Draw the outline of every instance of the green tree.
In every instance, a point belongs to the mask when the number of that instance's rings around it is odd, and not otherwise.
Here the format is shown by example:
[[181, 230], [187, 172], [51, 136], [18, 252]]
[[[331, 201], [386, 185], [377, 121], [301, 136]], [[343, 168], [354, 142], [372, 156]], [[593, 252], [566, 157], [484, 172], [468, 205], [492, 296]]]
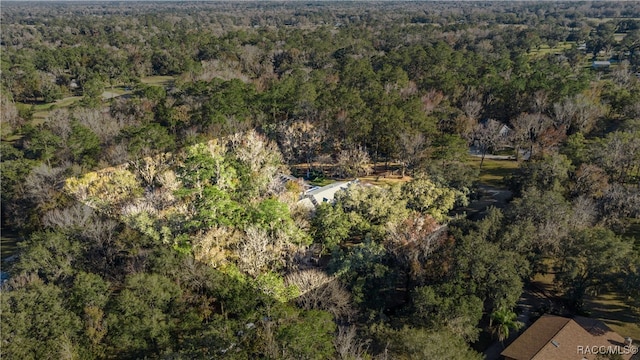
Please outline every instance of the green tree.
[[14, 271], [19, 274], [28, 274], [33, 273], [37, 274], [44, 280], [48, 282], [59, 282], [71, 278], [77, 270], [75, 268], [82, 255], [82, 244], [76, 239], [60, 232], [45, 231], [33, 233], [28, 240], [21, 244], [23, 251], [21, 254], [19, 262], [15, 264]]
[[366, 241], [352, 247], [350, 250], [335, 250], [328, 266], [330, 272], [339, 277], [349, 288], [355, 302], [360, 305], [373, 311], [384, 310], [393, 300], [398, 275], [391, 266], [385, 248], [381, 245], [370, 241]]
[[419, 177], [402, 185], [402, 197], [407, 199], [407, 208], [433, 216], [436, 221], [441, 222], [445, 221], [449, 212], [453, 207], [459, 194], [455, 191], [444, 186], [440, 186], [429, 179], [425, 177]]
[[545, 191], [565, 192], [568, 186], [569, 175], [574, 168], [570, 161], [565, 155], [557, 154], [558, 155], [546, 156], [539, 160], [522, 163], [520, 167], [510, 180], [512, 190], [517, 194], [521, 194], [526, 189], [534, 188]]
[[130, 276], [126, 279], [125, 286], [116, 299], [114, 305], [107, 318], [110, 345], [120, 356], [135, 357], [152, 354], [157, 354], [173, 347], [174, 340], [174, 332], [177, 322], [176, 317], [182, 291], [179, 286], [166, 277], [160, 275], [143, 273]]
[[206, 186], [202, 192], [202, 196], [195, 199], [192, 204], [195, 211], [193, 218], [188, 225], [194, 230], [211, 228], [215, 225], [236, 226], [241, 226], [248, 221], [247, 216], [244, 208], [238, 203], [232, 199], [228, 193], [221, 190], [216, 186]]
[[463, 288], [450, 284], [444, 284], [436, 286], [427, 286], [416, 288], [412, 294], [414, 322], [417, 325], [427, 326], [436, 331], [445, 328], [452, 333], [463, 338], [468, 342], [476, 341], [480, 330], [477, 326], [482, 316], [483, 308], [483, 304], [482, 300], [474, 295], [465, 294]]
[[490, 319], [490, 327], [500, 342], [504, 342], [504, 340], [508, 339], [510, 334], [510, 330], [518, 330], [525, 325], [521, 322], [517, 321], [517, 316], [514, 312], [507, 308], [501, 307], [496, 310], [491, 314]]
[[324, 359], [332, 358], [335, 352], [332, 340], [336, 327], [332, 315], [325, 311], [313, 310], [302, 311], [295, 315], [281, 320], [283, 323], [277, 330], [276, 338], [283, 348], [282, 352], [285, 358]]
[[176, 140], [168, 133], [167, 129], [156, 123], [152, 123], [147, 125], [126, 127], [121, 130], [120, 139], [125, 140], [127, 144], [127, 149], [129, 153], [136, 157], [150, 156], [163, 151], [168, 151], [172, 149]]
[[93, 78], [82, 84], [83, 96], [82, 100], [82, 104], [87, 107], [92, 108], [98, 107], [100, 104], [102, 99], [102, 95], [104, 91], [104, 84], [99, 78]]
[[103, 341], [107, 332], [107, 325], [105, 319], [105, 308], [110, 296], [109, 284], [103, 280], [100, 276], [91, 273], [79, 272], [75, 277], [70, 293], [70, 306], [77, 315], [81, 316], [83, 323], [84, 330], [83, 335], [85, 345], [93, 355], [99, 356], [103, 348]]
[[437, 360], [477, 360], [482, 359], [482, 355], [472, 350], [462, 338], [452, 334], [445, 330], [435, 331], [431, 331], [420, 328], [415, 328], [406, 326], [400, 329], [395, 330], [378, 325], [373, 328], [373, 333], [382, 351], [386, 352], [388, 356], [395, 359], [410, 360], [430, 359]]
[[336, 206], [327, 203], [323, 203], [318, 206], [316, 210], [316, 214], [312, 222], [315, 240], [322, 244], [324, 249], [331, 250], [347, 239], [348, 239], [352, 225], [353, 225], [348, 216], [344, 211], [341, 206]]
[[100, 140], [96, 134], [87, 127], [82, 125], [77, 121], [73, 120], [71, 124], [71, 132], [67, 141], [67, 145], [71, 153], [72, 160], [78, 163], [85, 164], [91, 166], [97, 162], [97, 157], [100, 152]]
[[562, 245], [562, 255], [556, 262], [556, 279], [569, 298], [577, 307], [581, 309], [584, 296], [599, 289], [612, 282], [622, 273], [621, 267], [632, 252], [632, 242], [615, 235], [611, 230], [603, 228], [591, 228], [573, 232], [570, 236]]
[[1, 306], [2, 314], [2, 354], [4, 358], [21, 359], [54, 359], [78, 357], [84, 351], [80, 348], [77, 334], [81, 333], [81, 319], [71, 311], [65, 308], [65, 302], [62, 290], [53, 284], [45, 284], [36, 276], [26, 276], [27, 284], [9, 291], [3, 291]]
[[531, 246], [538, 254], [549, 255], [557, 254], [560, 248], [562, 242], [572, 228], [583, 226], [573, 221], [573, 211], [571, 203], [568, 202], [561, 193], [554, 191], [541, 191], [536, 188], [529, 188], [522, 193], [522, 197], [514, 199], [506, 213], [507, 219], [513, 223], [529, 223], [534, 226], [536, 230], [533, 236]]
[[25, 157], [32, 159], [35, 159], [45, 161], [50, 165], [52, 160], [54, 160], [55, 153], [60, 147], [62, 143], [62, 139], [47, 129], [40, 126], [36, 127], [27, 126], [23, 129], [24, 133], [24, 139], [26, 140], [25, 147]]
[[98, 275], [92, 273], [80, 272], [76, 274], [73, 282], [73, 286], [70, 290], [71, 294], [69, 299], [72, 307], [76, 313], [81, 313], [88, 307], [104, 308], [108, 302], [110, 293], [109, 287], [109, 283], [105, 281]]

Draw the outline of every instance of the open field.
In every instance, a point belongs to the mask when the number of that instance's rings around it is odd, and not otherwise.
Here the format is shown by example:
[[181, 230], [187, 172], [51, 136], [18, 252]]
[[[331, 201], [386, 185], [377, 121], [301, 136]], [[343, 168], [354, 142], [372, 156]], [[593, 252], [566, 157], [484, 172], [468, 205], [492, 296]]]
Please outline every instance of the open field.
[[408, 176], [402, 177], [398, 175], [398, 176], [393, 175], [389, 176], [385, 176], [373, 174], [368, 176], [360, 177], [359, 178], [361, 181], [372, 184], [378, 186], [391, 185], [411, 181], [412, 177]]
[[585, 308], [591, 313], [590, 317], [601, 320], [605, 323], [613, 330], [624, 337], [629, 336], [634, 339], [635, 344], [640, 341], [640, 319], [638, 313], [634, 313], [632, 306], [640, 307], [640, 300], [636, 300], [637, 304], [632, 304], [630, 300], [626, 299], [618, 293], [612, 292], [606, 292], [593, 297], [587, 297], [585, 300]]
[[[41, 103], [35, 104], [21, 103], [17, 102], [16, 105], [19, 110], [28, 110], [30, 109], [34, 111], [32, 115], [35, 124], [37, 124], [44, 120], [48, 116], [49, 112], [55, 109], [70, 107], [82, 99], [82, 96], [69, 96], [51, 103]], [[169, 85], [175, 81], [175, 77], [169, 76], [151, 76], [140, 79], [142, 83], [150, 85], [165, 86]], [[113, 98], [131, 93], [131, 91], [122, 86], [115, 86], [107, 89], [103, 92], [102, 97], [105, 101]]]
[[[518, 162], [514, 160], [497, 160], [485, 158], [479, 177], [480, 184], [496, 187], [504, 187], [505, 185], [503, 180], [507, 176], [512, 175], [519, 166]], [[468, 162], [478, 167], [480, 166], [481, 158], [477, 157], [472, 157]]]
[[[33, 104], [21, 103], [17, 102], [16, 105], [19, 110], [26, 110], [33, 109], [32, 119], [35, 126], [43, 121], [44, 121], [51, 111], [55, 109], [68, 108], [80, 101], [83, 96], [69, 96], [51, 103]], [[131, 92], [123, 89], [125, 88], [115, 87], [103, 92], [102, 97], [105, 100], [111, 99], [123, 95], [130, 93]]]
[[310, 185], [321, 187], [329, 185], [337, 181], [335, 180], [324, 178], [319, 178], [309, 181], [308, 181]]
[[[514, 160], [498, 160], [485, 158], [480, 174], [479, 179], [480, 184], [492, 187], [501, 188], [505, 188], [504, 178], [512, 174], [519, 167], [519, 163]], [[388, 185], [410, 181], [412, 178], [409, 176], [402, 177], [400, 173], [400, 165], [395, 163], [391, 163], [387, 165], [383, 163], [377, 163], [374, 167], [374, 171], [371, 175], [357, 177], [361, 180], [376, 185]], [[313, 169], [323, 169], [324, 172], [329, 174], [333, 173], [334, 164], [324, 164], [312, 163]], [[292, 171], [295, 176], [303, 176], [306, 172], [307, 164], [292, 165]], [[467, 162], [473, 166], [479, 167], [481, 158], [477, 157], [471, 157]], [[326, 180], [321, 180], [313, 185], [323, 186], [330, 183], [328, 179], [338, 180], [329, 175]]]
[[549, 54], [557, 54], [561, 53], [566, 50], [570, 49], [574, 43], [570, 42], [560, 42], [552, 48], [547, 44], [540, 45], [537, 49], [531, 50], [529, 54], [532, 56], [543, 56]]
[[[378, 186], [391, 185], [411, 181], [413, 177], [407, 176], [402, 177], [400, 174], [400, 165], [396, 163], [391, 163], [387, 164], [383, 163], [377, 163], [371, 166], [374, 170], [372, 174], [365, 176], [356, 177], [361, 181]], [[337, 181], [347, 181], [353, 178], [341, 179], [331, 175], [335, 173], [335, 164], [327, 164], [313, 163], [312, 166], [314, 170], [322, 169], [326, 176], [308, 182], [315, 186], [325, 186]], [[292, 165], [293, 175], [298, 177], [305, 176], [308, 165], [306, 164]]]
[[615, 33], [614, 35], [614, 39], [618, 42], [622, 41], [627, 34], [625, 33]]

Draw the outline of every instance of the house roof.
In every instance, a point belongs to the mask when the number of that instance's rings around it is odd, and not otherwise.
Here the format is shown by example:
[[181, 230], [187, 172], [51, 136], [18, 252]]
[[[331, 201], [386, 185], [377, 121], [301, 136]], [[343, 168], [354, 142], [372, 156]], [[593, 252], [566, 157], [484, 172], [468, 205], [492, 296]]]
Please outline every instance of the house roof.
[[[309, 190], [304, 193], [300, 202], [308, 206], [308, 202], [309, 200], [315, 207], [321, 203], [326, 202], [333, 202], [335, 194], [340, 190], [348, 188], [351, 184], [358, 183], [358, 180], [354, 180], [347, 182], [338, 182], [322, 187], [313, 188]], [[305, 199], [309, 199], [306, 202]]]
[[[607, 349], [617, 347], [624, 360], [631, 359], [631, 354], [623, 354], [624, 338], [611, 330], [601, 322], [591, 319], [577, 317], [572, 319], [557, 316], [545, 315], [538, 320], [500, 354], [508, 359], [527, 360], [591, 360], [597, 358], [597, 348], [604, 346]], [[589, 351], [595, 349], [596, 351]]]
[[536, 354], [570, 321], [570, 319], [561, 317], [545, 315], [533, 324], [508, 347], [500, 354], [504, 356], [515, 359], [533, 359]]

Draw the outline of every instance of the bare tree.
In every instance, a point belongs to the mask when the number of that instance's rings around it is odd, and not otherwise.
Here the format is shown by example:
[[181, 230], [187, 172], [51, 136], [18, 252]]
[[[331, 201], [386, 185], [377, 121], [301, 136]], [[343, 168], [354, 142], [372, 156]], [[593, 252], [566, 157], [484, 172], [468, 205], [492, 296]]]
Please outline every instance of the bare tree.
[[400, 224], [390, 226], [387, 232], [386, 245], [390, 252], [395, 258], [409, 270], [410, 278], [417, 279], [421, 277], [423, 272], [423, 264], [436, 249], [442, 244], [444, 227], [437, 224], [434, 218], [429, 215], [424, 215], [415, 213]]
[[629, 61], [625, 60], [620, 62], [618, 66], [611, 71], [611, 75], [615, 83], [620, 86], [624, 88], [628, 89], [632, 81], [633, 81], [634, 75], [629, 66]]
[[432, 89], [430, 90], [421, 98], [423, 106], [423, 110], [426, 114], [430, 114], [444, 99], [445, 97], [443, 93]]
[[328, 311], [337, 319], [349, 318], [353, 313], [353, 309], [351, 305], [351, 295], [335, 277], [330, 276], [318, 269], [310, 269], [292, 273], [286, 276], [285, 281], [286, 285], [294, 285], [300, 290], [300, 294], [296, 301], [303, 309], [318, 309]]
[[358, 147], [359, 148], [354, 148], [340, 151], [337, 158], [337, 163], [339, 176], [344, 177], [352, 177], [366, 175], [370, 174], [372, 172], [371, 161], [367, 152], [363, 149]]
[[420, 162], [427, 143], [423, 134], [419, 133], [413, 133], [403, 132], [400, 136], [402, 172], [402, 177], [404, 178], [407, 167], [413, 167]]
[[554, 104], [554, 123], [558, 125], [563, 125], [575, 132], [580, 132], [587, 133], [592, 129], [598, 119], [605, 114], [603, 107], [596, 102], [593, 98], [583, 94], [579, 94], [572, 98], [566, 98], [563, 102]]
[[51, 167], [45, 164], [41, 164], [33, 169], [27, 177], [25, 181], [25, 193], [26, 197], [34, 202], [37, 207], [56, 199], [63, 180], [65, 179], [64, 173], [67, 167]]
[[79, 108], [73, 111], [73, 117], [79, 121], [80, 123], [88, 128], [99, 137], [102, 143], [109, 143], [117, 136], [122, 128], [126, 125], [122, 118], [113, 118], [109, 111], [105, 111], [102, 109], [93, 109]]
[[155, 156], [137, 159], [129, 162], [130, 167], [134, 170], [134, 172], [141, 181], [142, 179], [143, 186], [149, 187], [153, 187], [157, 185], [159, 175], [165, 172], [170, 167], [171, 155], [166, 153]]
[[479, 149], [481, 153], [480, 169], [482, 166], [487, 152], [493, 149], [502, 143], [503, 137], [500, 132], [502, 124], [494, 119], [490, 119], [485, 122], [477, 124], [473, 134], [474, 143]]
[[205, 233], [194, 238], [194, 256], [196, 260], [215, 268], [227, 262], [228, 251], [227, 248], [233, 241], [233, 239], [237, 238], [229, 228], [225, 227], [214, 227]]
[[477, 122], [479, 119], [480, 115], [482, 111], [482, 104], [480, 101], [474, 100], [468, 100], [464, 102], [463, 102], [461, 107], [466, 116], [473, 122]]
[[512, 124], [513, 130], [511, 135], [511, 139], [514, 145], [516, 152], [516, 156], [519, 157], [521, 147], [528, 147], [529, 154], [529, 158], [533, 157], [534, 146], [537, 142], [540, 135], [550, 124], [551, 120], [547, 116], [538, 113], [534, 114], [528, 113], [521, 113], [516, 119], [512, 120]]
[[360, 360], [365, 358], [368, 347], [368, 342], [358, 339], [356, 326], [340, 326], [338, 329], [338, 333], [334, 339], [334, 345], [340, 359], [347, 360]]
[[297, 162], [306, 162], [310, 171], [312, 161], [316, 156], [324, 137], [324, 132], [321, 127], [317, 127], [307, 119], [306, 121], [296, 121], [288, 125], [283, 124], [279, 128], [279, 142], [284, 155], [288, 163]]
[[568, 99], [565, 99], [565, 101], [561, 103], [555, 103], [553, 106], [553, 119], [554, 125], [558, 126], [563, 126], [568, 129], [571, 125], [574, 114], [576, 112], [576, 108], [575, 104]]
[[257, 183], [260, 183], [262, 190], [266, 189], [271, 180], [280, 169], [282, 161], [282, 156], [276, 144], [254, 130], [251, 130], [243, 133], [237, 133], [229, 136], [231, 148], [238, 159], [248, 165], [252, 172]]
[[126, 144], [122, 143], [118, 143], [108, 147], [105, 152], [105, 161], [112, 166], [116, 166], [124, 164], [128, 162], [130, 158], [127, 148]]
[[603, 169], [593, 164], [582, 164], [574, 173], [571, 189], [574, 196], [584, 195], [593, 198], [598, 198], [602, 197], [609, 187], [609, 178]]
[[87, 241], [89, 254], [86, 256], [92, 263], [95, 268], [101, 269], [104, 275], [114, 270], [112, 266], [118, 255], [120, 249], [116, 241], [119, 233], [118, 229], [119, 223], [113, 220], [107, 219], [102, 219], [98, 217], [93, 217], [90, 223], [85, 226], [80, 233]]
[[465, 94], [460, 107], [464, 114], [456, 117], [454, 121], [454, 130], [464, 138], [468, 140], [472, 140], [475, 130], [478, 125], [483, 108], [481, 96], [475, 88], [471, 88], [466, 90]]
[[245, 235], [238, 246], [238, 265], [240, 269], [251, 276], [256, 277], [268, 269], [274, 269], [281, 266], [282, 254], [283, 245], [279, 238], [270, 236], [265, 230], [251, 225], [245, 232]]
[[622, 183], [626, 181], [629, 174], [635, 169], [636, 173], [640, 172], [640, 143], [638, 140], [638, 132], [628, 132], [616, 131], [607, 135], [605, 139], [600, 142], [599, 146], [593, 148], [592, 155], [596, 163], [610, 175], [613, 180]]
[[580, 196], [572, 202], [573, 211], [569, 222], [573, 228], [578, 229], [583, 229], [594, 225], [596, 221], [597, 217], [597, 205], [595, 201], [591, 198], [587, 196]]
[[599, 199], [599, 210], [601, 221], [606, 224], [621, 228], [628, 226], [623, 219], [630, 218], [640, 218], [640, 194], [635, 187], [619, 184], [612, 184], [605, 193], [603, 197]]
[[55, 209], [50, 211], [43, 215], [42, 222], [44, 226], [55, 228], [85, 228], [90, 221], [94, 214], [94, 209], [79, 203], [77, 203], [71, 207], [60, 209]]
[[3, 136], [12, 132], [23, 124], [23, 119], [19, 116], [17, 108], [14, 102], [9, 99], [4, 93], [0, 97], [0, 114], [3, 114], [0, 117], [0, 127]]
[[71, 133], [71, 118], [68, 110], [64, 109], [55, 109], [47, 116], [44, 123], [54, 134], [58, 136], [64, 141], [66, 141]]
[[546, 110], [548, 105], [549, 97], [547, 92], [543, 90], [538, 90], [533, 94], [532, 111], [539, 114], [544, 113]]

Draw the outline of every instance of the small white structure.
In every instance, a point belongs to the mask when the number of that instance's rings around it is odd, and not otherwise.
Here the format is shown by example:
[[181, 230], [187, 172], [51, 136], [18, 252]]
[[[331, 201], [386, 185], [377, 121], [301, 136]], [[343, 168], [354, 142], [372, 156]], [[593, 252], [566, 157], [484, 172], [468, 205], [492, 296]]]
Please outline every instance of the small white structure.
[[592, 66], [595, 69], [605, 69], [610, 67], [611, 66], [611, 62], [607, 60], [608, 61], [593, 61]]
[[334, 201], [335, 195], [338, 191], [345, 189], [354, 184], [360, 183], [358, 179], [346, 182], [338, 182], [322, 187], [315, 187], [310, 189], [302, 194], [301, 198], [298, 203], [308, 208], [313, 208], [318, 206], [322, 203], [326, 202], [331, 203]]

